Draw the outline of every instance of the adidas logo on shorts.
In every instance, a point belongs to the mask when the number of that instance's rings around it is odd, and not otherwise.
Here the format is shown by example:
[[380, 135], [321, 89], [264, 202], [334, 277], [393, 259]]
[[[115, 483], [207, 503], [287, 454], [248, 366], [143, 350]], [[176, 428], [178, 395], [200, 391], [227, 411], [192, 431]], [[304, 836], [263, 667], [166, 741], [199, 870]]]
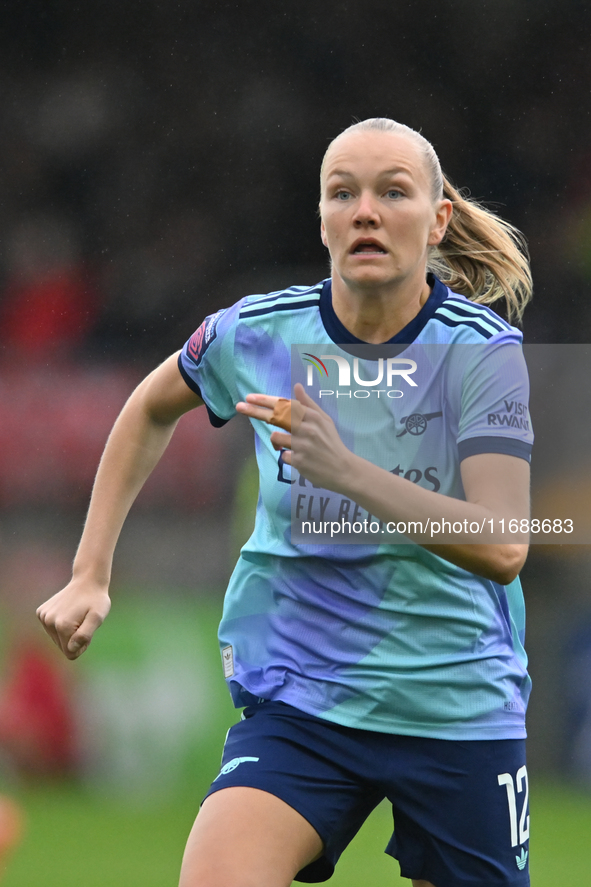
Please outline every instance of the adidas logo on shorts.
[[528, 857], [528, 852], [522, 846], [521, 851], [521, 855], [515, 857], [517, 866], [518, 866], [519, 870], [523, 870], [526, 865]]

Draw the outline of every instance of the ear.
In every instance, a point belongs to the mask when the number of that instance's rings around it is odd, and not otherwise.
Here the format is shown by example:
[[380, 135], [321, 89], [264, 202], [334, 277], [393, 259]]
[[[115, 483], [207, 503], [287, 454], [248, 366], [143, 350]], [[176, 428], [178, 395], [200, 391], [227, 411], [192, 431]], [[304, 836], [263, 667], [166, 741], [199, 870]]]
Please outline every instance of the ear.
[[435, 215], [435, 223], [430, 233], [428, 241], [428, 246], [436, 246], [443, 240], [453, 212], [453, 206], [451, 201], [446, 198], [438, 202]]
[[328, 248], [328, 244], [326, 235], [326, 231], [324, 223], [322, 219], [321, 220], [321, 239], [324, 246]]

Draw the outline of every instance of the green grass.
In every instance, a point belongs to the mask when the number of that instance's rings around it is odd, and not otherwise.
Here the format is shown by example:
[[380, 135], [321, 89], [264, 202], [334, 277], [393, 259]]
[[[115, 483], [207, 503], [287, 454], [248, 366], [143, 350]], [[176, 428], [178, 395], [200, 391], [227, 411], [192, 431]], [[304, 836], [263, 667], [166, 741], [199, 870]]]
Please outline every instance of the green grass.
[[[87, 782], [88, 787], [47, 785], [14, 792], [26, 812], [27, 826], [23, 841], [9, 862], [1, 887], [177, 887], [182, 851], [200, 801], [218, 765], [225, 728], [237, 719], [222, 679], [215, 627], [219, 617], [219, 604], [206, 601], [182, 602], [164, 594], [143, 599], [124, 594], [117, 597], [112, 615], [72, 674], [79, 677], [79, 692], [87, 693], [102, 676], [127, 675], [136, 689], [150, 676], [151, 661], [170, 663], [181, 673], [193, 674], [202, 700], [183, 742], [173, 751], [180, 764], [165, 781], [165, 758], [154, 757], [157, 767], [144, 795], [126, 791], [125, 786], [100, 773]], [[532, 826], [531, 857], [532, 887], [591, 884], [591, 796], [562, 785], [534, 780], [532, 791]], [[330, 887], [394, 887], [411, 882], [398, 878], [398, 864], [383, 853], [391, 831], [391, 817], [386, 804], [376, 810], [340, 861]], [[143, 735], [135, 733], [130, 741], [140, 755]], [[136, 797], [133, 803], [121, 800], [129, 795]]]
[[[50, 787], [32, 789], [19, 795], [27, 816], [27, 830], [23, 842], [9, 863], [2, 887], [170, 887], [176, 887], [184, 842], [192, 823], [202, 785], [193, 799], [186, 797], [162, 804], [156, 802], [130, 807], [114, 800], [100, 799], [73, 787]], [[540, 783], [532, 788], [532, 826], [531, 857], [532, 887], [555, 887], [562, 884], [588, 884], [591, 878], [591, 797], [558, 784]], [[390, 813], [385, 805], [377, 809], [344, 855], [331, 882], [332, 887], [355, 887], [367, 883], [374, 887], [390, 887], [410, 883], [399, 878], [396, 864], [382, 852], [390, 832]]]
[[184, 843], [193, 819], [193, 811], [188, 803], [138, 807], [133, 809], [111, 801], [92, 799], [75, 790], [47, 788], [28, 792], [21, 798], [28, 818], [25, 839], [8, 865], [3, 887], [75, 887], [105, 887], [109, 885], [120, 887], [176, 885]]

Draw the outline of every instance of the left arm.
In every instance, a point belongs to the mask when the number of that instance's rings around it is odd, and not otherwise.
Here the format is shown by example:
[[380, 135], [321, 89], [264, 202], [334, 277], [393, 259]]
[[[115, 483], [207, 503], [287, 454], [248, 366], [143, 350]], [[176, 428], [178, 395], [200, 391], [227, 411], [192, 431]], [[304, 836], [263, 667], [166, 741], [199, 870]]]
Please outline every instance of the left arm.
[[[401, 477], [396, 476], [353, 454], [353, 463], [346, 487], [339, 490], [373, 515], [384, 521], [419, 521], [424, 525], [428, 519], [453, 523], [475, 522], [488, 528], [490, 518], [497, 527], [499, 519], [523, 518], [529, 516], [529, 463], [517, 457], [499, 454], [482, 454], [469, 457], [461, 463], [461, 475], [466, 497], [464, 501], [427, 490]], [[526, 559], [528, 548], [527, 542], [496, 544], [484, 541], [440, 544], [422, 544], [425, 548], [457, 566], [504, 585], [510, 583], [519, 573]], [[486, 539], [495, 535], [484, 531], [480, 537]]]
[[[491, 518], [498, 527], [498, 520], [529, 518], [529, 465], [524, 459], [500, 454], [484, 454], [467, 457], [460, 465], [466, 500], [461, 500], [430, 491], [373, 464], [351, 452], [343, 443], [332, 420], [305, 392], [302, 386], [295, 385], [297, 419], [291, 433], [274, 432], [271, 439], [275, 449], [287, 448], [284, 459], [314, 484], [344, 495], [382, 521], [426, 522], [430, 519], [450, 522], [476, 522], [487, 527]], [[415, 541], [444, 559], [464, 569], [505, 585], [517, 576], [526, 559], [528, 546], [523, 535], [515, 537], [520, 541], [495, 543], [491, 540], [499, 537], [485, 530], [479, 543], [460, 541], [447, 544], [426, 544], [417, 536]], [[238, 404], [237, 411], [268, 422], [279, 398], [266, 395], [253, 394], [247, 396], [247, 402]]]

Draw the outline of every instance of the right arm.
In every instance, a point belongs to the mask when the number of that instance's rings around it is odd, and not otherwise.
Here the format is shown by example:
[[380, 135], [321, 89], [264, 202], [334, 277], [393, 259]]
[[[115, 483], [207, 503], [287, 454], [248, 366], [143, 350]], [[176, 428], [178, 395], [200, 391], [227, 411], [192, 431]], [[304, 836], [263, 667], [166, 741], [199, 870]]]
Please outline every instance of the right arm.
[[125, 519], [133, 502], [165, 450], [180, 417], [203, 402], [186, 384], [177, 367], [178, 353], [168, 358], [137, 387], [125, 405], [111, 432], [98, 469], [84, 531], [74, 562], [72, 579], [68, 585], [38, 608], [37, 614], [46, 631], [68, 659], [75, 659], [86, 650], [96, 629], [102, 624], [110, 609], [109, 586], [114, 549]]

